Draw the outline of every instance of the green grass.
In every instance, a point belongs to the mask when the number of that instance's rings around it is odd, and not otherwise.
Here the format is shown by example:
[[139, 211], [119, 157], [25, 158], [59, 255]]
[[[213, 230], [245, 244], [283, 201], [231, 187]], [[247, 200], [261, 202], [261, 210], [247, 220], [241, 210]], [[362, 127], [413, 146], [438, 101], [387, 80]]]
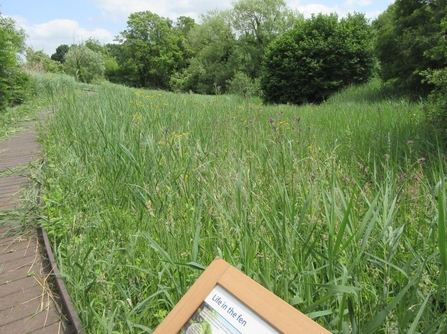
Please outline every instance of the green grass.
[[382, 97], [379, 81], [344, 91], [322, 105], [288, 106], [263, 106], [260, 101], [229, 96], [205, 96], [136, 90], [108, 84], [99, 85], [94, 96], [78, 89], [68, 89], [61, 78], [53, 77], [41, 81], [42, 94], [49, 94], [55, 111], [50, 123], [40, 134], [46, 157], [42, 175], [42, 223], [51, 239], [60, 269], [87, 332], [149, 332], [157, 326], [211, 261], [218, 255], [334, 333], [443, 333], [446, 329], [446, 275], [445, 222], [446, 208], [444, 156], [423, 125], [422, 105], [412, 104], [403, 99]]

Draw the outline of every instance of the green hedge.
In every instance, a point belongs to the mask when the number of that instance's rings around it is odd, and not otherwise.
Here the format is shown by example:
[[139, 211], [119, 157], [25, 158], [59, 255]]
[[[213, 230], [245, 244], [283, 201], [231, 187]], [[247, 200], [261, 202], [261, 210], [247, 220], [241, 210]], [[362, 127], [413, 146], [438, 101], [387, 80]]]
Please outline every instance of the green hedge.
[[309, 102], [322, 102], [335, 92], [348, 85], [366, 82], [371, 76], [374, 64], [371, 26], [362, 14], [355, 14], [339, 20], [337, 14], [325, 15], [320, 14], [297, 24], [293, 29], [285, 33], [269, 45], [264, 58], [261, 84], [266, 102], [299, 104]]

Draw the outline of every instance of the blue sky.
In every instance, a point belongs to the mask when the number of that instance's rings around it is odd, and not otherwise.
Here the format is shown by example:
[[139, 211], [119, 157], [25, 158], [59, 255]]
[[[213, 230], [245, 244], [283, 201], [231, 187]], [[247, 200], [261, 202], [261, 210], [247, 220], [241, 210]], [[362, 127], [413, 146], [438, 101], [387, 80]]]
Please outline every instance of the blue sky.
[[[80, 43], [91, 37], [98, 39], [101, 43], [110, 43], [122, 31], [126, 29], [126, 22], [130, 13], [140, 11], [148, 10], [164, 17], [169, 17], [175, 20], [179, 15], [189, 16], [199, 21], [200, 15], [214, 9], [224, 10], [231, 8], [233, 0], [94, 0], [0, 0], [0, 10], [4, 16], [12, 17], [16, 21], [17, 25], [25, 30], [28, 36], [27, 44], [35, 50], [42, 50], [50, 55], [55, 52], [56, 47], [62, 44]], [[333, 1], [321, 0], [286, 0], [289, 7], [298, 11], [308, 17], [313, 13], [327, 13], [336, 12], [341, 16], [354, 11], [365, 13], [368, 18], [374, 18], [387, 9], [394, 0], [337, 0]]]

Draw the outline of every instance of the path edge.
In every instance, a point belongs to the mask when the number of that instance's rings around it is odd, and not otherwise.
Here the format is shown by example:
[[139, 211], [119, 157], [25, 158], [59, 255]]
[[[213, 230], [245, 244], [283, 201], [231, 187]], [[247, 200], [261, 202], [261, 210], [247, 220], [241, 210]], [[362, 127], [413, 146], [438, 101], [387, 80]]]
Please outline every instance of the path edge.
[[49, 239], [44, 229], [40, 226], [37, 227], [37, 232], [39, 236], [43, 242], [46, 254], [51, 266], [52, 271], [52, 275], [51, 275], [54, 279], [58, 290], [60, 294], [61, 300], [63, 305], [70, 324], [76, 334], [81, 334], [85, 333], [83, 329], [76, 311], [71, 301], [71, 299], [59, 271], [54, 257]]

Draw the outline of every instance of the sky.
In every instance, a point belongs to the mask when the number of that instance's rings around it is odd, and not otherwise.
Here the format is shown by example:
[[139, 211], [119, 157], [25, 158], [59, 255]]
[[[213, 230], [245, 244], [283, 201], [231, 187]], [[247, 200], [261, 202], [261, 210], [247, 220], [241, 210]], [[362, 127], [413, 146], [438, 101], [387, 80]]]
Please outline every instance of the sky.
[[[79, 44], [91, 37], [96, 39], [105, 44], [113, 42], [115, 36], [126, 29], [129, 15], [135, 12], [148, 10], [163, 17], [168, 17], [174, 20], [180, 16], [188, 16], [193, 18], [200, 24], [200, 15], [216, 9], [221, 10], [231, 9], [234, 0], [0, 0], [0, 11], [4, 17], [10, 17], [15, 20], [17, 26], [24, 29], [27, 35], [26, 44], [36, 51], [41, 50], [50, 55], [54, 53], [58, 45], [65, 44]], [[287, 6], [309, 17], [313, 14], [323, 13], [327, 14], [336, 12], [339, 16], [344, 16], [348, 13], [359, 12], [365, 14], [367, 18], [373, 19], [386, 10], [394, 0], [286, 0]]]

